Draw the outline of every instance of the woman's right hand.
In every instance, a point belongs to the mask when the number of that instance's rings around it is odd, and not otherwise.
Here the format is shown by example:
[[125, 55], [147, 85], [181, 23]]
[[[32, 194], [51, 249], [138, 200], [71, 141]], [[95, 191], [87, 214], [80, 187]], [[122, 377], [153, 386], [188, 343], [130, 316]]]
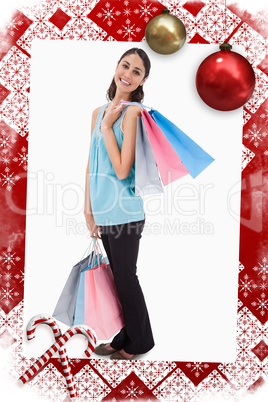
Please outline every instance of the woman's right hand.
[[125, 107], [125, 105], [123, 104], [118, 105], [114, 105], [113, 101], [112, 101], [105, 111], [104, 115], [102, 119], [101, 126], [102, 130], [106, 128], [112, 128], [113, 124], [120, 116], [122, 112]]
[[101, 234], [101, 230], [100, 226], [96, 225], [95, 221], [92, 215], [93, 214], [89, 214], [85, 213], [85, 217], [87, 226], [90, 232], [90, 237], [96, 237], [100, 239], [101, 239], [100, 234]]

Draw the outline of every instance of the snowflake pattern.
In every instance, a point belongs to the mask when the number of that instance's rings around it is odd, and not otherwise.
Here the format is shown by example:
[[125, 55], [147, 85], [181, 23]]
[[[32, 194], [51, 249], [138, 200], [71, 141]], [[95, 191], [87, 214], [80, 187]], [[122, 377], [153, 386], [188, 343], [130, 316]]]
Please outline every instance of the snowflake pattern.
[[140, 32], [140, 28], [139, 27], [135, 27], [135, 24], [131, 24], [131, 22], [128, 18], [125, 22], [125, 25], [122, 26], [123, 29], [118, 30], [117, 32], [119, 35], [123, 35], [123, 39], [125, 39], [128, 41], [133, 41], [136, 36], [136, 33]]
[[215, 43], [221, 43], [225, 40], [225, 36], [228, 37], [240, 23], [240, 19], [232, 13], [227, 9], [226, 16], [226, 34], [225, 31], [225, 12], [224, 5], [220, 6], [219, 4], [208, 4], [207, 6], [202, 8], [202, 9], [198, 15], [197, 24], [197, 32], [203, 37], [210, 42]]
[[191, 401], [195, 394], [196, 389], [193, 384], [184, 374], [180, 369], [178, 369], [165, 379], [160, 386], [156, 388], [153, 392], [158, 399], [166, 401], [181, 401], [181, 395], [186, 401]]
[[0, 295], [1, 305], [4, 305], [7, 309], [11, 305], [13, 305], [15, 301], [21, 296], [20, 293], [21, 286], [18, 286], [18, 284], [23, 282], [24, 274], [18, 275], [18, 271], [16, 271], [16, 267], [20, 265], [21, 261], [21, 257], [17, 256], [17, 252], [13, 251], [10, 245], [5, 252], [4, 250], [0, 256], [0, 262], [2, 269], [0, 272]]
[[137, 9], [133, 12], [138, 15], [141, 19], [142, 17], [147, 24], [153, 16], [157, 11], [158, 10], [157, 7], [153, 6], [152, 3], [147, 1], [148, 0], [143, 0], [139, 5], [139, 9]]
[[249, 100], [245, 105], [246, 109], [248, 109], [251, 113], [255, 113], [267, 98], [268, 96], [268, 78], [266, 74], [252, 66], [255, 74], [255, 80], [256, 82], [254, 90], [252, 96]]
[[265, 330], [263, 330], [258, 320], [251, 314], [247, 308], [243, 308], [238, 315], [237, 349], [237, 357], [235, 363], [228, 363], [220, 366], [219, 369], [228, 379], [232, 385], [237, 389], [237, 397], [243, 393], [245, 384], [248, 383], [252, 384], [258, 377], [258, 368], [260, 365], [259, 359], [252, 352], [252, 348], [259, 343], [261, 339], [267, 339], [267, 325]]
[[6, 124], [3, 124], [3, 122], [0, 122], [0, 152], [5, 156], [11, 152], [14, 145], [17, 141], [16, 137], [16, 133], [9, 128]]
[[265, 280], [268, 274], [268, 265], [266, 257], [265, 256], [262, 260], [262, 262], [257, 265], [259, 266], [256, 266], [252, 269], [258, 273], [258, 275], [262, 275], [263, 279]]
[[24, 280], [25, 275], [24, 271], [19, 271], [21, 272], [17, 272], [14, 276], [15, 279], [17, 283], [21, 283], [25, 281]]
[[143, 0], [139, 2], [124, 0], [119, 4], [117, 0], [111, 0], [108, 2], [104, 0], [100, 0], [97, 6], [89, 13], [88, 17], [106, 31], [108, 35], [113, 36], [116, 40], [123, 41], [141, 41], [143, 38], [146, 25], [150, 19], [157, 15], [164, 8], [161, 3], [155, 0], [151, 1]]
[[92, 360], [92, 365], [103, 377], [106, 381], [108, 381], [111, 386], [114, 387], [118, 386], [122, 380], [126, 378], [131, 372], [133, 368], [133, 364], [132, 363], [127, 361], [124, 365], [120, 365], [117, 360], [113, 361], [104, 359], [99, 359], [97, 360]]
[[[237, 353], [236, 362], [221, 364], [216, 368], [209, 363], [189, 362], [184, 365], [178, 362], [138, 361], [125, 362], [97, 359], [70, 361], [73, 368], [80, 367], [75, 377], [80, 400], [100, 401], [118, 388], [122, 382], [134, 373], [143, 384], [143, 389], [136, 380], [132, 380], [121, 388], [117, 396], [126, 400], [149, 399], [153, 395], [160, 400], [171, 401], [200, 401], [202, 397], [214, 401], [216, 396], [228, 400], [238, 400], [260, 377], [268, 381], [266, 350], [268, 344], [267, 259], [256, 261], [249, 267], [245, 257], [240, 264], [237, 327]], [[2, 166], [0, 178], [1, 188], [13, 193], [20, 172], [27, 171], [27, 144], [29, 109], [30, 66], [31, 44], [34, 38], [57, 40], [103, 40], [144, 41], [144, 29], [149, 20], [160, 13], [164, 5], [154, 0], [125, 0], [121, 2], [103, 0], [46, 0], [30, 6], [20, 8], [21, 14], [14, 17], [4, 29], [9, 37], [2, 38], [0, 45], [9, 49], [0, 60], [0, 80], [3, 101], [0, 106], [0, 151]], [[253, 20], [227, 9], [226, 34], [231, 40], [233, 45], [242, 45], [249, 61], [253, 64], [256, 80], [256, 86], [252, 97], [243, 109], [244, 127], [244, 140], [254, 148], [254, 152], [242, 144], [242, 170], [263, 155], [268, 156], [268, 150], [262, 149], [267, 134], [264, 128], [268, 119], [267, 108], [263, 108], [258, 123], [254, 116], [268, 98], [268, 77], [259, 67], [265, 56], [266, 42], [260, 31], [265, 23], [264, 13], [258, 13]], [[11, 373], [16, 377], [22, 374], [35, 360], [26, 358], [23, 353], [23, 293], [24, 271], [22, 259], [18, 255], [18, 244], [24, 242], [24, 227], [15, 228], [10, 240], [10, 247], [0, 253], [1, 270], [0, 275], [0, 339], [9, 344]], [[181, 2], [169, 0], [167, 6], [171, 12], [183, 21], [187, 30], [187, 41], [193, 40], [196, 34], [209, 43], [217, 43], [225, 38], [223, 1], [211, 0], [196, 2], [197, 12], [193, 13], [187, 10], [187, 1]], [[28, 384], [42, 397], [57, 402], [68, 399], [64, 377], [52, 362]], [[49, 20], [59, 7], [71, 20], [60, 30]], [[27, 29], [23, 29], [22, 14], [29, 19]], [[98, 14], [94, 19], [94, 10], [98, 8]]]
[[115, 22], [117, 17], [121, 14], [121, 11], [115, 9], [115, 7], [111, 7], [110, 3], [107, 2], [105, 5], [105, 8], [102, 8], [102, 12], [98, 13], [97, 16], [97, 17], [102, 19], [107, 22], [108, 27], [112, 26], [114, 20]]
[[133, 381], [131, 381], [130, 384], [130, 386], [126, 386], [126, 388], [120, 391], [121, 393], [124, 397], [125, 398], [135, 399], [139, 400], [142, 396], [144, 393], [143, 391], [139, 389], [139, 386], [135, 386], [135, 382]]
[[19, 180], [19, 176], [15, 175], [15, 173], [14, 172], [10, 173], [10, 170], [7, 166], [4, 170], [4, 173], [1, 173], [0, 178], [0, 183], [9, 191], [11, 191], [16, 182], [17, 181]]
[[232, 43], [236, 45], [242, 45], [246, 54], [247, 59], [253, 66], [257, 66], [263, 59], [263, 53], [266, 46], [264, 38], [260, 34], [254, 30], [247, 24], [243, 23], [235, 33], [232, 37]]
[[4, 303], [7, 307], [10, 303], [12, 299], [12, 302], [16, 296], [17, 298], [19, 295], [19, 293], [13, 288], [9, 288], [10, 285], [7, 281], [6, 288], [4, 288], [0, 289], [0, 296], [1, 300], [4, 300]]
[[240, 280], [239, 289], [239, 291], [243, 292], [243, 296], [246, 297], [248, 296], [249, 292], [252, 293], [252, 289], [256, 289], [257, 287], [257, 285], [253, 282], [252, 278], [251, 280], [247, 274], [245, 275], [244, 275], [243, 279]]
[[18, 17], [15, 17], [13, 20], [9, 21], [5, 27], [5, 30], [12, 36], [14, 36], [15, 32], [19, 30], [19, 27], [21, 27], [23, 23]]
[[110, 389], [107, 385], [105, 385], [98, 375], [87, 365], [79, 372], [80, 373], [76, 376], [77, 386], [77, 391], [82, 399], [86, 400], [95, 401], [99, 401], [101, 395], [103, 399], [103, 397], [109, 393]]
[[267, 296], [268, 282], [267, 284], [268, 270], [267, 260], [265, 256], [260, 263], [252, 268], [248, 267], [241, 271], [239, 277], [239, 297], [248, 308], [252, 308], [256, 316], [260, 319], [266, 320], [268, 316], [268, 303]]
[[7, 55], [1, 62], [0, 75], [0, 79], [4, 86], [10, 90], [18, 96], [23, 94], [25, 90], [29, 89], [30, 83], [30, 59], [16, 48], [14, 46]]
[[267, 133], [263, 131], [262, 132], [262, 127], [260, 128], [257, 127], [256, 123], [253, 123], [251, 129], [248, 129], [244, 136], [245, 139], [249, 139], [249, 143], [251, 143], [257, 148], [263, 140], [267, 135]]
[[250, 119], [251, 118], [251, 114], [247, 112], [246, 108], [243, 108], [243, 125], [247, 125], [246, 124]]
[[267, 124], [268, 122], [268, 111], [266, 108], [264, 110], [266, 111], [261, 113], [263, 114], [260, 115], [260, 117], [263, 121], [264, 119], [264, 124]]
[[9, 126], [18, 132], [25, 129], [28, 124], [29, 116], [29, 95], [25, 90], [24, 93], [15, 93], [11, 98], [10, 96], [5, 99], [2, 105], [2, 112], [3, 118], [9, 122]]
[[260, 313], [263, 317], [268, 309], [268, 302], [267, 297], [265, 293], [262, 293], [259, 299], [258, 297], [257, 300], [251, 303], [257, 310], [260, 310]]
[[202, 372], [210, 366], [206, 363], [198, 362], [194, 362], [196, 363], [187, 363], [186, 366], [191, 370], [189, 371], [194, 372], [195, 377], [199, 377], [200, 373], [201, 372]]
[[8, 270], [17, 265], [15, 264], [22, 259], [20, 257], [16, 255], [16, 252], [12, 252], [12, 251], [11, 247], [8, 247], [7, 252], [3, 252], [1, 256], [0, 254], [0, 260], [5, 268]]
[[241, 170], [243, 171], [245, 168], [250, 162], [254, 157], [255, 155], [252, 151], [243, 145], [242, 146], [242, 161]]
[[21, 153], [17, 153], [19, 154], [17, 156], [13, 158], [13, 161], [18, 163], [20, 167], [22, 165], [23, 168], [26, 172], [27, 168], [28, 158], [27, 149], [24, 147], [21, 148]]

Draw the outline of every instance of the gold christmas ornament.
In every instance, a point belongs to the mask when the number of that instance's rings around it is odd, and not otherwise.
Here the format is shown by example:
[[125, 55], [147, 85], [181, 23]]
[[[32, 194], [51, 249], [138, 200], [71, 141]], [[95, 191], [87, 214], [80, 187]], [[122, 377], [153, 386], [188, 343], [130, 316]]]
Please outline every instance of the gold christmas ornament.
[[164, 8], [161, 12], [162, 14], [151, 19], [146, 27], [145, 34], [145, 38], [150, 48], [154, 51], [161, 54], [171, 54], [177, 51], [182, 47], [185, 42], [186, 38], [186, 30], [184, 25], [181, 20], [176, 17], [169, 14], [170, 10]]

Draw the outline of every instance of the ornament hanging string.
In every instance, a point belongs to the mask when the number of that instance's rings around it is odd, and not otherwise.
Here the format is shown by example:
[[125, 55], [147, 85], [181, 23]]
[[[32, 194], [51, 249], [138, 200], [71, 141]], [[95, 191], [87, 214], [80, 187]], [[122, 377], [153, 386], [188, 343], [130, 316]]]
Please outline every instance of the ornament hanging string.
[[227, 35], [227, 31], [226, 33], [227, 29], [227, 21], [226, 23], [227, 19], [227, 7], [226, 0], [225, 1], [224, 5], [225, 3], [225, 41], [226, 43]]

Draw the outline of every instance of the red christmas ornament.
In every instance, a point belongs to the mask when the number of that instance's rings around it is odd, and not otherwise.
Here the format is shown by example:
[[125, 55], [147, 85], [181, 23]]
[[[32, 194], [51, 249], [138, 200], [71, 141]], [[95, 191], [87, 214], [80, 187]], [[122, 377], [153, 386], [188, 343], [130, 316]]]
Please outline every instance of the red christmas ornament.
[[232, 46], [226, 42], [219, 46], [221, 50], [207, 57], [199, 66], [196, 76], [196, 87], [199, 94], [203, 101], [209, 106], [217, 110], [224, 111], [228, 111], [236, 109], [244, 105], [250, 98], [253, 92], [255, 85], [255, 77], [254, 72], [249, 62], [241, 55], [235, 52], [231, 52]]

